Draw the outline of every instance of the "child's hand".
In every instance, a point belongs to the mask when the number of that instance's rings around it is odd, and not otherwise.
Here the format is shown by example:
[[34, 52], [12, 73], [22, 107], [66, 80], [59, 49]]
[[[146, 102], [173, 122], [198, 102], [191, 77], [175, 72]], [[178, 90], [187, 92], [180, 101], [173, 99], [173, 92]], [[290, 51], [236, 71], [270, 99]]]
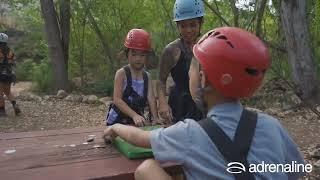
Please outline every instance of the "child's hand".
[[135, 124], [135, 125], [139, 127], [144, 126], [144, 125], [146, 122], [145, 118], [139, 115], [135, 115], [133, 118], [133, 120]]
[[109, 143], [112, 142], [117, 136], [117, 135], [113, 130], [113, 126], [115, 125], [111, 126], [110, 126], [105, 129], [103, 133], [103, 139], [106, 140], [104, 141]]

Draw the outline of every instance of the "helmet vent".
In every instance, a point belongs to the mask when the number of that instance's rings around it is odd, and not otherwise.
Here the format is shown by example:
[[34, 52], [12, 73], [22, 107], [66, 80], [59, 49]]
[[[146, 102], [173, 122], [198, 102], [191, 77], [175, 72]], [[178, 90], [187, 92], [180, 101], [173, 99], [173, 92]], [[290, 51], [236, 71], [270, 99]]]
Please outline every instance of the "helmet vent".
[[229, 41], [226, 41], [226, 42], [230, 47], [234, 48], [233, 44]]
[[259, 74], [258, 70], [250, 68], [246, 68], [245, 70], [249, 75], [253, 76], [257, 76]]
[[210, 31], [210, 33], [209, 31], [207, 35], [208, 37], [212, 35], [213, 32], [214, 34], [214, 31]]
[[197, 9], [196, 14], [201, 14], [201, 12], [202, 11], [198, 10]]
[[216, 38], [220, 39], [227, 40], [227, 37], [223, 35], [221, 35]]
[[220, 34], [220, 32], [215, 32], [213, 36], [216, 36]]
[[132, 39], [133, 38], [133, 34], [132, 31], [129, 35], [129, 39]]

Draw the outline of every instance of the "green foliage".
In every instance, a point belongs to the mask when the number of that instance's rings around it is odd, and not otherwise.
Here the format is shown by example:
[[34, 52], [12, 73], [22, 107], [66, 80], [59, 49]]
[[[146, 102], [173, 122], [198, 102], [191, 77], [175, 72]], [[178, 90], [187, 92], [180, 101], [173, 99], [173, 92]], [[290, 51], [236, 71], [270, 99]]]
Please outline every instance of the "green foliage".
[[308, 14], [310, 30], [311, 34], [311, 41], [315, 58], [314, 58], [316, 62], [315, 62], [317, 69], [319, 78], [320, 76], [320, 23], [319, 25], [320, 19], [320, 1], [318, 0], [314, 1], [309, 1], [309, 4], [310, 14]]
[[50, 62], [46, 59], [39, 64], [33, 63], [32, 70], [32, 79], [34, 86], [35, 87], [33, 87], [35, 91], [44, 92], [49, 92], [52, 90], [53, 78], [52, 66]]
[[101, 96], [111, 96], [113, 93], [113, 85], [114, 81], [112, 80], [105, 80], [103, 81], [99, 81], [92, 84], [89, 84], [84, 87], [83, 87], [81, 91], [86, 94], [95, 94]]
[[17, 80], [20, 81], [31, 81], [32, 79], [32, 72], [34, 64], [32, 60], [33, 59], [28, 59], [24, 61], [25, 62], [19, 63], [17, 64], [16, 71]]
[[[119, 68], [120, 64], [117, 55], [119, 51], [123, 46], [123, 40], [129, 30], [133, 28], [144, 28], [151, 34], [153, 47], [158, 55], [160, 55], [165, 45], [179, 37], [177, 30], [176, 25], [172, 20], [173, 16], [172, 12], [174, 0], [80, 0], [71, 0], [71, 24], [69, 58], [68, 65], [69, 79], [76, 77], [81, 77], [88, 79], [87, 77], [93, 77], [95, 83], [84, 87], [84, 91], [101, 94], [110, 95], [112, 92], [114, 72]], [[51, 73], [47, 73], [38, 77], [46, 68], [50, 68], [48, 61], [41, 61], [48, 57], [47, 43], [45, 38], [39, 2], [38, 0], [6, 0], [11, 6], [10, 16], [16, 19], [17, 29], [23, 31], [24, 35], [20, 37], [13, 47], [18, 58], [17, 74], [19, 80], [27, 80], [31, 79], [38, 83], [38, 89], [48, 90], [52, 79]], [[267, 41], [280, 47], [284, 47], [284, 38], [281, 29], [279, 13], [280, 1], [272, 1], [272, 4], [267, 3], [262, 22], [262, 38]], [[320, 73], [320, 0], [310, 0], [308, 6], [308, 19], [312, 45], [317, 67]], [[255, 32], [257, 23], [256, 21], [258, 8], [257, 3], [262, 1], [250, 1], [251, 4], [238, 8], [239, 18], [239, 27]], [[284, 53], [280, 52], [274, 48], [270, 48], [273, 60], [272, 68], [268, 76], [273, 77], [280, 76], [286, 79], [290, 80], [291, 76], [291, 69]], [[234, 13], [231, 7], [230, 0], [206, 0], [229, 24], [234, 25]], [[218, 16], [207, 7], [202, 30], [202, 34], [213, 28], [225, 25]], [[89, 13], [91, 13], [105, 39], [100, 39], [89, 18]], [[109, 46], [112, 63], [110, 63], [105, 50], [101, 42], [105, 42]], [[61, 1], [55, 1], [57, 12]], [[152, 74], [155, 78], [158, 70], [152, 70]], [[28, 74], [37, 74], [29, 78]], [[30, 69], [31, 61], [34, 63]]]

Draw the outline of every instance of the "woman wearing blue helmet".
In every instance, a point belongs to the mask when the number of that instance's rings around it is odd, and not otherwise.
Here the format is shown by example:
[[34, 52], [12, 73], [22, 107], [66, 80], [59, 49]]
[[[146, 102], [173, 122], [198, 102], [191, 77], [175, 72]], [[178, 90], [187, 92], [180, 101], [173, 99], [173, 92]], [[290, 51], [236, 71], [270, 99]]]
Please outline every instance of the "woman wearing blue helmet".
[[[174, 15], [174, 20], [177, 24], [180, 35], [180, 37], [166, 46], [164, 50], [160, 61], [159, 82], [158, 86], [159, 108], [160, 117], [170, 121], [177, 122], [186, 118], [191, 118], [197, 120], [201, 119], [202, 113], [195, 104], [190, 94], [189, 83], [189, 77], [188, 73], [193, 55], [192, 48], [200, 34], [201, 27], [203, 22], [204, 10], [204, 6], [202, 0], [176, 0], [173, 11]], [[168, 103], [165, 97], [166, 93], [166, 82], [170, 72], [175, 84], [175, 85], [171, 88]]]

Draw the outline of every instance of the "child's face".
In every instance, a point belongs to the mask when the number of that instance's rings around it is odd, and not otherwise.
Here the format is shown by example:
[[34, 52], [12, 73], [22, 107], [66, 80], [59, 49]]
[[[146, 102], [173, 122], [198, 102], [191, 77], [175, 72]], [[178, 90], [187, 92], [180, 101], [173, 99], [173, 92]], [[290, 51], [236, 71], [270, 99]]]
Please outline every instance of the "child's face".
[[129, 49], [128, 54], [128, 59], [129, 63], [131, 66], [133, 68], [137, 70], [142, 70], [144, 67], [146, 63], [148, 52], [146, 51], [133, 49]]
[[193, 43], [195, 42], [200, 32], [200, 28], [201, 24], [200, 20], [197, 18], [193, 19], [192, 19], [180, 21], [177, 23], [178, 29], [182, 37], [186, 42]]

